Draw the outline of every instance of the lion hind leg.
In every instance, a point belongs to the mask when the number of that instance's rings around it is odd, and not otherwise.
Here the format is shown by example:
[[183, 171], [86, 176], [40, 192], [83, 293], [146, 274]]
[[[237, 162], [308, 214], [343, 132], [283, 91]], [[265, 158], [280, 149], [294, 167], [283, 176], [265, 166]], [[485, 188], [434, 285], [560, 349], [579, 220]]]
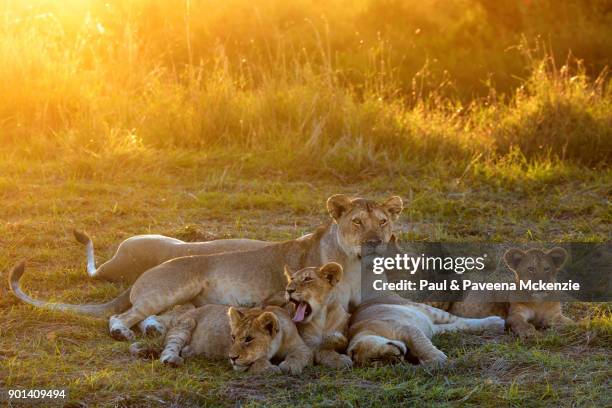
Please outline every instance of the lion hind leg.
[[435, 347], [431, 341], [419, 328], [412, 326], [400, 326], [396, 332], [398, 339], [404, 342], [409, 349], [411, 354], [418, 359], [420, 363], [431, 365], [440, 365], [445, 363], [448, 357], [441, 351]]
[[457, 317], [452, 323], [438, 324], [434, 324], [433, 328], [434, 334], [462, 331], [477, 331], [490, 330], [496, 332], [503, 333], [505, 324], [505, 320], [497, 316], [492, 316], [484, 318], [463, 318]]

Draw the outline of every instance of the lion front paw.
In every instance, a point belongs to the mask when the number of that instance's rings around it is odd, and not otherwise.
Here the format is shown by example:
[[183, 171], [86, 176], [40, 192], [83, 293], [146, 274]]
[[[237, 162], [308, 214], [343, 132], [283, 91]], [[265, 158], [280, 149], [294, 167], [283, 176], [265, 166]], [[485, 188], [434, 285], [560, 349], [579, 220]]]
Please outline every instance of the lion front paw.
[[132, 330], [121, 325], [117, 325], [115, 326], [111, 326], [110, 330], [110, 334], [113, 339], [120, 341], [134, 341], [136, 337]]
[[166, 331], [166, 327], [158, 320], [156, 316], [150, 316], [145, 319], [139, 323], [139, 327], [142, 333], [148, 337], [154, 337], [161, 336], [165, 335]]
[[296, 375], [301, 373], [303, 368], [302, 366], [290, 361], [286, 360], [282, 362], [278, 366], [282, 372], [291, 374], [292, 375]]
[[331, 353], [328, 353], [319, 360], [320, 364], [326, 367], [334, 369], [350, 369], [353, 365], [353, 361], [349, 356], [335, 352]]
[[162, 364], [167, 365], [173, 367], [177, 367], [183, 365], [184, 361], [184, 359], [177, 354], [173, 353], [171, 354], [162, 354], [160, 360]]

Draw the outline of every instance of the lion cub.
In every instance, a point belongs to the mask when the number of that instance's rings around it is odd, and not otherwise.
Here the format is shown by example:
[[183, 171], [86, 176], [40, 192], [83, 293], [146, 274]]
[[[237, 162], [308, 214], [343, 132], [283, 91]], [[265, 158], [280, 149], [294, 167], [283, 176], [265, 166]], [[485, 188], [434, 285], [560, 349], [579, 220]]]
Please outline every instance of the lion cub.
[[[227, 306], [210, 304], [194, 309], [175, 317], [165, 339], [165, 345], [160, 358], [163, 363], [176, 366], [183, 363], [183, 358], [200, 355], [212, 359], [223, 359], [228, 357], [234, 370], [253, 373], [270, 372], [287, 372], [293, 374], [301, 373], [304, 367], [312, 364], [312, 353], [300, 337], [297, 330], [288, 313], [281, 308], [274, 306], [241, 309]], [[138, 342], [131, 346], [132, 355], [142, 356], [150, 353], [142, 349]], [[271, 363], [271, 360], [283, 360], [278, 366]]]
[[[515, 333], [522, 337], [533, 335], [537, 328], [546, 328], [574, 323], [571, 319], [562, 314], [560, 302], [538, 301], [546, 295], [546, 291], [528, 293], [533, 301], [498, 303], [484, 303], [458, 302], [451, 304], [447, 310], [453, 314], [466, 317], [478, 317], [491, 314], [498, 315], [506, 319], [507, 326]], [[548, 251], [533, 249], [525, 251], [515, 248], [509, 249], [504, 255], [504, 260], [509, 269], [514, 273], [516, 283], [529, 280], [533, 281], [556, 282], [556, 275], [567, 259], [567, 252], [562, 247], [556, 247]]]
[[442, 310], [423, 304], [415, 303], [397, 296], [390, 296], [378, 298], [360, 305], [351, 318], [349, 332], [350, 342], [348, 348], [348, 353], [356, 364], [361, 366], [398, 362], [405, 359], [425, 364], [443, 364], [447, 358], [445, 354], [434, 346], [431, 341], [432, 335], [448, 332], [462, 331], [489, 330], [504, 332], [504, 320], [496, 316], [479, 319], [471, 319], [454, 316]]
[[333, 368], [348, 368], [352, 367], [352, 361], [347, 355], [341, 354], [337, 351], [344, 351], [348, 343], [346, 336], [349, 315], [335, 298], [334, 289], [337, 283], [342, 279], [343, 269], [341, 265], [332, 261], [320, 267], [310, 267], [296, 271], [292, 271], [285, 265], [285, 274], [288, 280], [285, 293], [286, 300], [293, 308], [292, 316], [302, 338], [314, 353], [314, 363]]

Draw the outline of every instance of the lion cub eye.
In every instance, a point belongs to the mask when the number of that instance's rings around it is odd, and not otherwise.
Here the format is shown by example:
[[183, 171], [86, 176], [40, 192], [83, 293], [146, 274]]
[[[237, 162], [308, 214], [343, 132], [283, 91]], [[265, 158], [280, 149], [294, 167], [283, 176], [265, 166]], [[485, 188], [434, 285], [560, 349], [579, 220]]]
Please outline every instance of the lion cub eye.
[[388, 220], [386, 219], [382, 219], [379, 224], [381, 225], [379, 226], [383, 226], [387, 224]]
[[247, 344], [253, 341], [253, 337], [249, 336], [247, 336], [244, 341], [246, 342], [244, 343], [248, 343]]
[[235, 335], [231, 335], [231, 338], [232, 342], [235, 342]]
[[352, 221], [352, 223], [359, 226], [362, 225], [362, 221], [358, 218], [353, 218]]
[[308, 276], [304, 278], [303, 281], [304, 282], [309, 282], [313, 281], [313, 278]]
[[533, 273], [535, 270], [535, 268], [531, 266], [527, 268], [527, 271], [531, 273]]

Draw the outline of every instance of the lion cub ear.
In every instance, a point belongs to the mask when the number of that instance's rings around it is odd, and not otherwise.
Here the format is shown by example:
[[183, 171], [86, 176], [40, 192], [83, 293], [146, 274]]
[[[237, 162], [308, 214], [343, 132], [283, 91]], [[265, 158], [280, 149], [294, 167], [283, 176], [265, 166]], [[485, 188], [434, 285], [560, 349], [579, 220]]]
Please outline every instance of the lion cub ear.
[[389, 213], [393, 221], [396, 221], [403, 209], [403, 200], [398, 196], [392, 196], [385, 200], [382, 205], [384, 209]]
[[519, 264], [526, 254], [521, 250], [516, 248], [508, 249], [504, 255], [504, 260], [509, 268], [514, 271], [516, 270]]
[[270, 312], [264, 312], [256, 320], [259, 325], [263, 330], [268, 332], [273, 338], [279, 330], [279, 322], [277, 317], [274, 313]]
[[230, 307], [228, 311], [228, 315], [230, 322], [230, 326], [233, 327], [237, 327], [242, 318], [244, 318], [244, 313], [243, 313], [236, 308], [234, 307]]
[[567, 251], [563, 248], [559, 247], [555, 247], [547, 252], [546, 254], [551, 257], [554, 264], [557, 269], [559, 269], [563, 266], [566, 261], [568, 256]]
[[329, 262], [321, 267], [318, 271], [318, 275], [329, 282], [331, 286], [335, 286], [342, 278], [343, 274], [343, 267], [339, 264], [335, 262]]
[[328, 198], [327, 203], [327, 208], [329, 213], [334, 220], [338, 220], [341, 216], [351, 208], [352, 203], [349, 197], [343, 194], [336, 194]]

